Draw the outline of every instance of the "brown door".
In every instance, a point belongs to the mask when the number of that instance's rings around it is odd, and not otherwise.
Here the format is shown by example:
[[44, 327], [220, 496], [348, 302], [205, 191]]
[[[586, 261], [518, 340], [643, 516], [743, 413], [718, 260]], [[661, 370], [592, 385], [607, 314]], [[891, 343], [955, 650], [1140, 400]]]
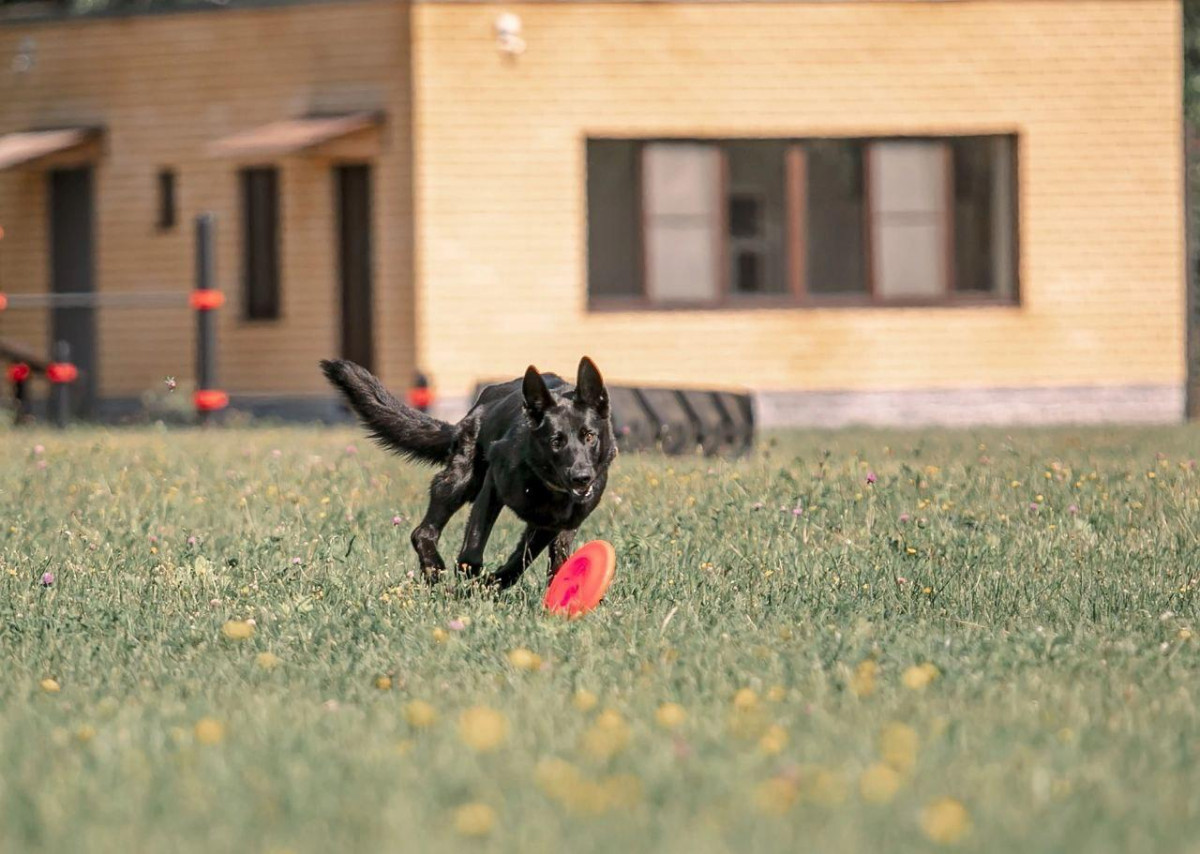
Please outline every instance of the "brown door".
[[336, 201], [338, 212], [339, 273], [341, 296], [341, 352], [343, 356], [373, 371], [372, 276], [371, 202], [372, 190], [371, 167], [367, 165], [344, 165], [336, 167]]
[[[95, 291], [94, 263], [93, 192], [92, 168], [56, 169], [48, 173], [51, 287], [54, 294], [89, 294]], [[93, 413], [97, 393], [96, 324], [94, 307], [70, 304], [52, 309], [50, 353], [58, 359], [57, 343], [64, 340], [70, 347], [70, 361], [78, 368], [78, 378], [70, 389], [73, 415], [85, 417]]]

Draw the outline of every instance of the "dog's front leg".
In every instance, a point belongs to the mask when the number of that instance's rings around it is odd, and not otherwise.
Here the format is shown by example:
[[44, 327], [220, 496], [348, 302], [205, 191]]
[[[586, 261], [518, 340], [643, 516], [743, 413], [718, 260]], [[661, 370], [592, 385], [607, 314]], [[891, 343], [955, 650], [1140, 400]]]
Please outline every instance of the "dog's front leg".
[[556, 535], [554, 531], [527, 526], [518, 545], [506, 563], [494, 573], [487, 577], [487, 581], [500, 590], [505, 590], [517, 582], [528, 567], [550, 544]]
[[491, 472], [489, 471], [475, 500], [467, 524], [463, 545], [458, 557], [458, 567], [469, 579], [478, 577], [482, 569], [485, 546], [503, 505], [495, 488]]
[[549, 548], [549, 567], [548, 580], [552, 580], [559, 569], [570, 555], [572, 546], [576, 533], [576, 528], [559, 532], [552, 541]]

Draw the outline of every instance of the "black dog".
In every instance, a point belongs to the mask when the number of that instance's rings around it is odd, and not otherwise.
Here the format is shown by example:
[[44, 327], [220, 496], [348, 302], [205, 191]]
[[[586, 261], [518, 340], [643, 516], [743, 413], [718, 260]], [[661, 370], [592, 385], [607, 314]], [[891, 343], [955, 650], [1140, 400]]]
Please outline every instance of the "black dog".
[[346, 360], [320, 362], [326, 377], [337, 386], [378, 442], [412, 460], [445, 466], [432, 480], [429, 509], [410, 537], [427, 580], [436, 581], [446, 567], [436, 547], [445, 524], [465, 503], [473, 502], [458, 566], [470, 579], [481, 574], [485, 544], [502, 507], [507, 506], [527, 524], [519, 544], [506, 563], [486, 579], [502, 590], [515, 583], [533, 560], [549, 546], [551, 578], [569, 555], [576, 530], [598, 504], [606, 485], [608, 468], [616, 453], [608, 394], [599, 371], [588, 357], [581, 359], [575, 387], [553, 374], [542, 375], [531, 365], [523, 378], [485, 387], [467, 415], [456, 425], [447, 424], [399, 403], [365, 368]]

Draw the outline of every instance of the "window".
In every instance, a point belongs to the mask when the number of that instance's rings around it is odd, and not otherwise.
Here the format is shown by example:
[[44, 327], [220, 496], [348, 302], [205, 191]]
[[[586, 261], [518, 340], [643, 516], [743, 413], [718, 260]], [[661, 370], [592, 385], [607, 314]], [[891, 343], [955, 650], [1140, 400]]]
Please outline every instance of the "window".
[[279, 234], [278, 209], [278, 171], [273, 168], [253, 168], [241, 170], [242, 224], [242, 264], [244, 303], [243, 308], [246, 320], [275, 319], [280, 318]]
[[158, 193], [158, 207], [157, 226], [160, 231], [168, 231], [174, 228], [176, 224], [176, 176], [174, 170], [168, 169], [161, 169], [157, 175]]
[[594, 305], [662, 307], [823, 304], [920, 304], [1014, 300], [1016, 295], [1017, 237], [1015, 138], [1009, 135], [931, 139], [859, 139], [680, 141], [589, 140], [587, 150], [589, 298]]

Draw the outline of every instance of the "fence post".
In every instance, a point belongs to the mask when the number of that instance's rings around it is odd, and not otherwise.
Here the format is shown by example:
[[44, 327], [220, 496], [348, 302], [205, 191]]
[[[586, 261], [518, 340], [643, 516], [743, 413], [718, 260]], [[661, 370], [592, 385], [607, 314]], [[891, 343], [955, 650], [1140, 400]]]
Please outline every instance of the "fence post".
[[[65, 428], [68, 424], [70, 416], [70, 388], [73, 377], [59, 376], [57, 371], [47, 371], [51, 382], [51, 408], [55, 425], [60, 429]], [[61, 365], [65, 366], [71, 364], [70, 344], [65, 340], [58, 340], [55, 345], [53, 354], [54, 358], [54, 363], [51, 368]]]
[[196, 387], [194, 402], [200, 422], [207, 423], [214, 412], [227, 406], [227, 396], [217, 388], [216, 343], [217, 318], [214, 311], [224, 303], [224, 296], [215, 285], [215, 216], [206, 212], [196, 218], [196, 261], [194, 290], [191, 299], [191, 307], [196, 310], [197, 324], [196, 365]]

